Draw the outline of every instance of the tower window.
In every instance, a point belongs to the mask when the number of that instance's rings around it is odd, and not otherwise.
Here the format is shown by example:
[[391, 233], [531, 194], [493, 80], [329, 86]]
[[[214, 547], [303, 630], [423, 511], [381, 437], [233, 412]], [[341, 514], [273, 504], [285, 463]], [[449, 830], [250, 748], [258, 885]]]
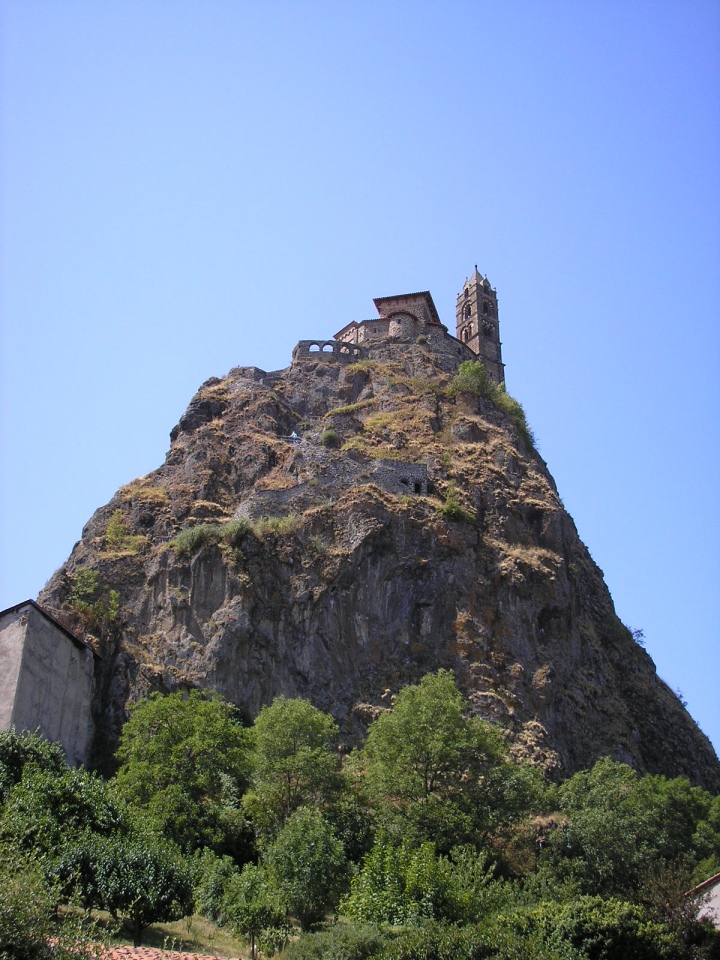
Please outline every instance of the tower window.
[[465, 305], [464, 310], [464, 316], [467, 320], [471, 315], [472, 313], [472, 309], [470, 304], [469, 303]]
[[489, 313], [489, 306], [487, 301], [483, 301], [483, 314], [486, 315]]

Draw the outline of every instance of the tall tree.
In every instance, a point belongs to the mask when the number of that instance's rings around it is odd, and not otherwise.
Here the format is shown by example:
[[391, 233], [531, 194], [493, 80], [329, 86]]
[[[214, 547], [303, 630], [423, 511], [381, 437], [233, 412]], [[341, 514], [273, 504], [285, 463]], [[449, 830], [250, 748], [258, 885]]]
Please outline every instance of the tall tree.
[[340, 785], [339, 759], [333, 743], [337, 735], [337, 726], [334, 720], [305, 700], [279, 697], [260, 711], [253, 729], [253, 768], [251, 788], [242, 800], [260, 835], [266, 839], [273, 836], [292, 813], [302, 805], [325, 804], [337, 795]]
[[416, 840], [431, 839], [444, 851], [458, 843], [475, 840], [492, 825], [496, 809], [504, 805], [516, 812], [521, 794], [532, 796], [534, 780], [516, 776], [517, 766], [507, 761], [507, 751], [501, 731], [487, 722], [466, 716], [464, 702], [450, 671], [441, 670], [424, 677], [418, 685], [407, 686], [400, 691], [390, 711], [379, 716], [369, 728], [364, 754], [368, 790], [377, 806], [380, 820], [398, 842], [410, 831], [416, 834]]
[[165, 696], [154, 694], [134, 706], [123, 730], [117, 756], [121, 764], [117, 777], [118, 789], [131, 808], [150, 821], [161, 832], [188, 851], [207, 844], [223, 851], [234, 851], [242, 831], [243, 820], [237, 801], [245, 785], [249, 769], [249, 734], [240, 722], [235, 708], [217, 696], [194, 691], [187, 695], [178, 693]]

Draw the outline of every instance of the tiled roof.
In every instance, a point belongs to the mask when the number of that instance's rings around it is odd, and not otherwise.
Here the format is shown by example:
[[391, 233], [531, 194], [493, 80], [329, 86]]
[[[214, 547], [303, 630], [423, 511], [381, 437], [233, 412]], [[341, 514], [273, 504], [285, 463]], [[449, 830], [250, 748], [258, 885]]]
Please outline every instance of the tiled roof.
[[184, 952], [168, 951], [155, 948], [143, 947], [117, 946], [106, 949], [103, 953], [104, 960], [218, 960], [218, 954], [193, 954]]

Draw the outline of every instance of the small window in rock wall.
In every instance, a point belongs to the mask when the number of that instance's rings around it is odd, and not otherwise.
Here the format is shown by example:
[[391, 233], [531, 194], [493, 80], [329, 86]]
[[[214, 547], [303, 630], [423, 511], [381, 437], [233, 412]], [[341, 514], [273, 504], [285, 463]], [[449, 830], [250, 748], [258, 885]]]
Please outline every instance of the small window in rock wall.
[[472, 313], [472, 309], [470, 304], [469, 303], [465, 305], [464, 312], [464, 318], [467, 319], [471, 317]]
[[483, 302], [483, 313], [484, 315], [488, 315], [489, 311], [489, 306], [487, 301]]

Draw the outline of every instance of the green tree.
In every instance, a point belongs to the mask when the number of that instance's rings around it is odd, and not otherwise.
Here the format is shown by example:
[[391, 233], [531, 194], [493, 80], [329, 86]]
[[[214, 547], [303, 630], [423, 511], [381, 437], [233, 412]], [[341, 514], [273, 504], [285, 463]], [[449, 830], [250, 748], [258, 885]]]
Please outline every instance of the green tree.
[[22, 778], [9, 792], [0, 820], [0, 839], [13, 844], [16, 848], [43, 858], [56, 858], [67, 844], [76, 842], [88, 832], [106, 836], [125, 830], [126, 823], [123, 811], [112, 787], [98, 776], [81, 769], [72, 769], [67, 767], [59, 774], [51, 769], [41, 769], [33, 763], [25, 767]]
[[400, 691], [390, 712], [380, 715], [370, 727], [364, 749], [368, 792], [378, 806], [380, 819], [398, 842], [409, 830], [418, 840], [431, 839], [445, 852], [458, 843], [479, 839], [480, 832], [490, 829], [492, 809], [502, 802], [502, 780], [494, 771], [506, 763], [506, 748], [501, 732], [489, 723], [464, 716], [464, 702], [449, 671], [441, 670], [423, 678], [420, 684], [406, 687]]
[[350, 894], [343, 904], [343, 911], [352, 919], [364, 922], [402, 925], [418, 923], [424, 919], [445, 917], [451, 913], [449, 906], [451, 882], [447, 859], [436, 858], [433, 843], [426, 842], [416, 847], [409, 844], [395, 845], [385, 837], [380, 837], [363, 863], [361, 871], [352, 881]]
[[317, 810], [303, 809], [298, 810], [289, 818], [265, 853], [265, 864], [277, 888], [283, 904], [305, 929], [321, 918], [328, 909], [334, 907], [346, 887], [348, 876], [348, 865], [342, 844], [325, 818]]
[[397, 846], [381, 835], [365, 859], [359, 873], [352, 879], [350, 894], [342, 904], [343, 912], [355, 920], [374, 923], [409, 924], [435, 919], [456, 922], [469, 922], [510, 902], [510, 885], [494, 879], [494, 869], [487, 854], [479, 854], [471, 847], [456, 847], [449, 857], [437, 856], [432, 843], [426, 842], [416, 847], [406, 842]]
[[253, 770], [250, 789], [242, 801], [260, 835], [266, 839], [272, 837], [293, 812], [303, 805], [327, 804], [337, 797], [341, 785], [338, 754], [333, 747], [338, 728], [333, 719], [305, 700], [279, 697], [260, 711], [253, 729]]
[[96, 927], [83, 924], [76, 917], [68, 917], [61, 923], [55, 922], [56, 893], [48, 885], [39, 866], [29, 861], [27, 857], [3, 845], [0, 849], [0, 959], [5, 960], [86, 960], [91, 957], [100, 957], [103, 952], [103, 934]]
[[0, 734], [0, 803], [4, 802], [12, 786], [20, 782], [27, 766], [32, 766], [55, 775], [62, 775], [68, 768], [64, 752], [60, 744], [48, 742], [37, 732], [27, 732], [19, 733], [13, 728]]
[[152, 840], [137, 835], [129, 839], [115, 839], [107, 841], [98, 848], [96, 868], [97, 884], [103, 906], [116, 918], [120, 915], [131, 924], [135, 946], [141, 946], [143, 929], [152, 923], [176, 920], [192, 912], [193, 906], [192, 874], [176, 847], [166, 841]]
[[525, 935], [537, 934], [549, 946], [561, 952], [566, 945], [575, 949], [581, 957], [593, 960], [682, 960], [682, 955], [670, 932], [661, 924], [654, 922], [642, 907], [613, 898], [605, 899], [598, 897], [582, 897], [568, 903], [542, 903], [528, 912], [509, 919], [509, 925]]
[[249, 768], [249, 735], [241, 724], [233, 707], [216, 696], [193, 691], [188, 695], [178, 693], [165, 696], [156, 693], [135, 705], [123, 729], [117, 756], [121, 764], [117, 777], [118, 790], [131, 809], [153, 824], [156, 829], [188, 851], [206, 844], [222, 851], [236, 852], [242, 848], [244, 820], [239, 809], [239, 797], [245, 784]]
[[629, 766], [605, 758], [597, 762], [591, 770], [581, 772], [568, 779], [558, 790], [560, 808], [568, 816], [568, 824], [550, 838], [559, 875], [576, 877], [586, 893], [643, 900], [645, 881], [662, 865], [694, 865], [716, 847], [708, 819], [713, 813], [713, 800], [710, 795], [681, 778], [670, 780], [660, 776], [641, 777]]
[[450, 387], [451, 393], [468, 393], [472, 395], [493, 399], [496, 389], [496, 385], [490, 379], [484, 366], [481, 361], [464, 361], [460, 365]]
[[263, 931], [280, 926], [283, 922], [283, 913], [274, 890], [262, 868], [252, 864], [246, 864], [241, 872], [230, 878], [225, 891], [225, 912], [234, 931], [250, 940], [252, 959], [256, 957], [256, 939]]

